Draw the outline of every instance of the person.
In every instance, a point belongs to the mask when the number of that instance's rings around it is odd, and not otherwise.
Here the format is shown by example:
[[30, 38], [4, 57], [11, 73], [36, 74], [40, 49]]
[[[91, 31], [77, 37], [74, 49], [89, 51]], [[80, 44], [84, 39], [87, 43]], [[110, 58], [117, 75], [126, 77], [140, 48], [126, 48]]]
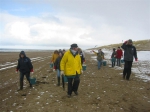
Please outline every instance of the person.
[[[51, 58], [51, 63], [53, 63], [53, 65], [55, 65], [55, 62], [57, 58], [59, 55], [59, 54], [58, 50], [55, 50]], [[55, 70], [55, 67], [54, 69], [55, 66], [53, 66], [53, 70]]]
[[117, 49], [113, 48], [113, 51], [111, 56], [112, 66], [113, 68], [115, 66], [116, 60], [116, 50]]
[[25, 75], [26, 77], [26, 78], [28, 81], [30, 85], [31, 88], [32, 86], [32, 84], [30, 82], [30, 72], [34, 73], [33, 72], [33, 66], [31, 62], [30, 58], [26, 57], [26, 55], [24, 51], [21, 51], [19, 55], [18, 64], [16, 68], [16, 72], [17, 74], [19, 69], [20, 75], [20, 89], [18, 91], [23, 89], [23, 80]]
[[102, 62], [104, 58], [104, 54], [100, 48], [98, 51], [98, 53], [93, 50], [92, 50], [97, 56], [98, 66], [98, 70], [100, 70], [102, 63]]
[[65, 53], [66, 51], [64, 48], [62, 52], [64, 56]]
[[131, 39], [130, 39], [126, 41], [125, 41], [122, 46], [121, 46], [124, 51], [124, 62], [125, 62], [124, 66], [123, 75], [123, 79], [129, 80], [130, 79], [131, 71], [131, 70], [133, 59], [134, 56], [136, 62], [138, 58], [137, 57], [137, 52], [135, 46], [133, 46], [133, 43]]
[[84, 61], [85, 63], [85, 57], [83, 52], [81, 48], [78, 48], [78, 52], [81, 58], [81, 65], [82, 65]]
[[80, 81], [80, 75], [83, 74], [81, 63], [81, 59], [79, 54], [78, 53], [78, 45], [76, 44], [72, 44], [70, 49], [69, 50], [65, 52], [64, 56], [63, 56], [61, 61], [60, 64], [61, 75], [65, 75], [67, 77], [68, 83], [68, 97], [70, 98], [72, 94], [72, 92], [74, 92], [76, 96], [77, 94], [78, 96], [78, 89]]
[[120, 66], [121, 58], [123, 54], [122, 50], [120, 48], [119, 46], [116, 52], [117, 64], [117, 66]]
[[58, 57], [57, 58], [55, 62], [55, 66], [54, 64], [56, 71], [57, 69], [57, 76], [58, 84], [56, 85], [60, 86], [60, 64], [63, 54], [60, 52]]

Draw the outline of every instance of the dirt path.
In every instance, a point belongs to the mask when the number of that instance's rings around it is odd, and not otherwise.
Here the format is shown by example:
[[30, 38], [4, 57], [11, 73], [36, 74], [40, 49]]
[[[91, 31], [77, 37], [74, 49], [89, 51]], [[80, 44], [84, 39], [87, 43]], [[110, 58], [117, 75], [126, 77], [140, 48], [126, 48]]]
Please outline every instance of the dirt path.
[[[1, 83], [0, 94], [0, 111], [26, 111], [33, 112], [37, 111], [42, 112], [95, 112], [93, 111], [102, 112], [146, 112], [150, 111], [150, 89], [149, 91], [150, 86], [148, 82], [144, 82], [139, 79], [134, 77], [133, 73], [130, 81], [123, 80], [121, 74], [123, 70], [115, 70], [106, 66], [102, 66], [101, 70], [97, 70], [96, 62], [93, 60], [91, 60], [91, 55], [86, 53], [86, 59], [87, 69], [81, 77], [81, 80], [79, 89], [79, 93], [78, 97], [73, 94], [71, 98], [67, 98], [67, 84], [64, 92], [62, 88], [57, 86], [56, 77], [56, 73], [52, 72], [52, 71], [49, 67], [49, 57], [44, 56], [43, 61], [37, 61], [33, 62], [35, 72], [34, 72], [33, 76], [37, 78], [38, 84], [34, 85], [32, 89], [28, 87], [28, 83], [26, 84], [23, 91], [19, 92], [16, 91], [18, 83], [18, 74], [14, 74], [14, 67], [7, 70], [0, 71], [0, 77]], [[3, 84], [7, 82], [9, 84]]]

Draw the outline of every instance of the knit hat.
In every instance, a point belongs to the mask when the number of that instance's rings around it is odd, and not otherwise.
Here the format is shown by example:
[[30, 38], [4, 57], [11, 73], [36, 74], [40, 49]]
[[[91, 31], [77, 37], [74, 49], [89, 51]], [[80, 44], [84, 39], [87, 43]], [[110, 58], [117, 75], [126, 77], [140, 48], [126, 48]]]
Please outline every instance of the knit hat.
[[79, 46], [77, 44], [73, 44], [72, 43], [71, 48], [77, 48]]
[[130, 38], [128, 41], [129, 43], [133, 43], [133, 42]]

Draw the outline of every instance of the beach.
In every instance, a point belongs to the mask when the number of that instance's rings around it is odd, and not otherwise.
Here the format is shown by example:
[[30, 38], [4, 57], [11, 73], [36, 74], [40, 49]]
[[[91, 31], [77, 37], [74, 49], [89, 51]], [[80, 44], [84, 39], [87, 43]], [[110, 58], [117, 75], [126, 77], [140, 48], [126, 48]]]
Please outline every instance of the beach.
[[[38, 51], [34, 52], [26, 52], [27, 57], [31, 58], [34, 69], [34, 73], [30, 76], [36, 78], [37, 82], [31, 89], [25, 77], [24, 80], [24, 89], [21, 91], [16, 91], [19, 87], [19, 73], [15, 73], [15, 68], [17, 64], [17, 60], [19, 56], [19, 52], [1, 52], [0, 55], [0, 98], [0, 112], [7, 112], [40, 112], [150, 112], [150, 81], [144, 81], [138, 77], [132, 72], [131, 77], [129, 81], [122, 79], [122, 69], [111, 68], [108, 62], [106, 66], [102, 66], [100, 70], [97, 69], [97, 64], [95, 59], [90, 57], [96, 56], [91, 53], [85, 52], [86, 58], [86, 63], [87, 68], [84, 72], [80, 77], [80, 83], [77, 97], [73, 92], [71, 98], [67, 98], [67, 82], [65, 85], [65, 90], [63, 90], [62, 86], [57, 86], [56, 72], [53, 72], [52, 68], [50, 68], [50, 59], [52, 55], [52, 51], [41, 51], [43, 52]], [[137, 64], [134, 64], [135, 69]], [[108, 58], [106, 61], [109, 62]]]

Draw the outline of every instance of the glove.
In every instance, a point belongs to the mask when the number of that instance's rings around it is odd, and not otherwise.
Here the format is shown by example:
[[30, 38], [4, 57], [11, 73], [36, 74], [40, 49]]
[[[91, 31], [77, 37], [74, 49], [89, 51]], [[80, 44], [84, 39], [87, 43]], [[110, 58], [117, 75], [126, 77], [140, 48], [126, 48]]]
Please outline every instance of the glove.
[[63, 75], [64, 75], [64, 71], [61, 71], [60, 74]]
[[55, 70], [57, 69], [53, 69], [53, 72], [57, 71]]
[[18, 73], [18, 69], [16, 69], [16, 73]]
[[33, 75], [33, 71], [34, 72], [32, 68], [30, 71]]
[[135, 60], [136, 61], [138, 61], [137, 57]]
[[83, 74], [83, 70], [81, 70], [81, 76]]
[[126, 44], [127, 44], [128, 40], [123, 43]]

